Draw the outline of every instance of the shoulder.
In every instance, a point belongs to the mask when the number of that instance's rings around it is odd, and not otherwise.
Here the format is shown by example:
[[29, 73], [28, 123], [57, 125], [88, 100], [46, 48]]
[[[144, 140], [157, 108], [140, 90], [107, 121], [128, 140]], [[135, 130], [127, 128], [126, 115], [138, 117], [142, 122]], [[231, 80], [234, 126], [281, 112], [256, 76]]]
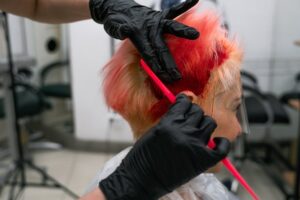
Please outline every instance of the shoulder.
[[229, 192], [223, 185], [215, 176], [214, 174], [208, 173], [203, 173], [178, 188], [172, 192], [159, 199], [160, 200], [188, 200], [192, 199], [199, 200], [220, 200], [218, 199], [227, 200], [233, 200], [230, 196]]
[[120, 165], [122, 161], [126, 156], [131, 149], [133, 147], [129, 147], [125, 149], [121, 151], [121, 152], [114, 156], [106, 162], [103, 168], [100, 172], [98, 177], [98, 181], [100, 181], [104, 179], [114, 172], [116, 168]]
[[133, 147], [129, 147], [125, 149], [121, 151], [121, 152], [114, 156], [106, 162], [103, 168], [99, 170], [95, 177], [93, 179], [88, 185], [85, 191], [85, 193], [87, 193], [91, 191], [95, 188], [98, 187], [98, 183], [102, 180], [104, 179], [114, 172], [119, 165], [120, 165], [122, 161], [126, 156], [131, 149]]

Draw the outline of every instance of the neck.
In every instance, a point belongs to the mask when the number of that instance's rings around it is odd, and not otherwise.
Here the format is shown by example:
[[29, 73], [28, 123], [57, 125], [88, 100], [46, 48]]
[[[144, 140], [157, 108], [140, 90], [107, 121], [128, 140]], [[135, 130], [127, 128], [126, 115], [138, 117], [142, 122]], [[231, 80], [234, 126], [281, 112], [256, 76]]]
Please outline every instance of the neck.
[[151, 123], [143, 122], [140, 120], [136, 120], [134, 121], [130, 121], [129, 123], [133, 132], [134, 137], [136, 140], [142, 136], [152, 127], [153, 127], [154, 123]]

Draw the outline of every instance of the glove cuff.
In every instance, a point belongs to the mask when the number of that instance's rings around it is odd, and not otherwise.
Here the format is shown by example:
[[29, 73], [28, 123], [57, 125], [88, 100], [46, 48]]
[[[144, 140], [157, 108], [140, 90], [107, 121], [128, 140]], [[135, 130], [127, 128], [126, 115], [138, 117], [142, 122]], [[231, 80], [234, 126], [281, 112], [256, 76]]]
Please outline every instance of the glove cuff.
[[131, 181], [131, 177], [129, 177], [127, 173], [121, 171], [124, 171], [121, 169], [117, 169], [116, 171], [105, 179], [100, 182], [98, 186], [101, 190], [105, 196], [107, 200], [142, 200], [140, 199], [147, 200], [154, 200], [157, 199], [151, 196], [154, 196], [146, 192], [143, 188]]
[[89, 7], [91, 16], [94, 21], [98, 23], [103, 24], [104, 19], [107, 13], [107, 9], [104, 5], [107, 0], [90, 0], [89, 3]]

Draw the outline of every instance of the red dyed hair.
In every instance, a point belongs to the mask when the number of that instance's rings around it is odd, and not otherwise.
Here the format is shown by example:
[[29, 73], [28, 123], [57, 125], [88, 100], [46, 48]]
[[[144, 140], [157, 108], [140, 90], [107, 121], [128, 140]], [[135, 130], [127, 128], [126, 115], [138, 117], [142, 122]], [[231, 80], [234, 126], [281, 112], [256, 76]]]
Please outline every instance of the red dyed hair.
[[[237, 44], [234, 40], [230, 40], [227, 36], [226, 30], [220, 26], [219, 18], [216, 13], [210, 11], [202, 13], [198, 13], [194, 10], [179, 17], [176, 20], [182, 23], [195, 28], [200, 32], [200, 37], [196, 40], [190, 40], [176, 37], [172, 35], [166, 35], [165, 38], [168, 46], [182, 75], [182, 79], [172, 84], [166, 85], [175, 95], [183, 91], [189, 90], [198, 96], [205, 97], [204, 91], [214, 69], [220, 69], [218, 75], [221, 82], [228, 82], [229, 77], [231, 68], [240, 64], [242, 53]], [[104, 68], [105, 78], [103, 84], [105, 97], [107, 104], [123, 116], [127, 120], [131, 123], [135, 121], [141, 126], [147, 126], [155, 121], [165, 113], [170, 105], [168, 101], [155, 86], [139, 66], [139, 62], [141, 58], [139, 54], [129, 40], [125, 40], [122, 44], [114, 56]]]

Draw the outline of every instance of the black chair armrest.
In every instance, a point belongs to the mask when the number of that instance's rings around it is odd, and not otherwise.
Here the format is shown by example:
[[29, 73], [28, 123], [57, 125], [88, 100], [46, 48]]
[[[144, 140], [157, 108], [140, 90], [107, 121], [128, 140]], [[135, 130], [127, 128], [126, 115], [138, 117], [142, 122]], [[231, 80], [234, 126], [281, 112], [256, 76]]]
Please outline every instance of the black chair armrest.
[[50, 103], [46, 100], [46, 98], [42, 92], [36, 87], [30, 84], [21, 82], [16, 82], [15, 85], [16, 88], [23, 88], [23, 89], [32, 93], [38, 97], [40, 105], [43, 108], [50, 109], [51, 107]]
[[258, 82], [255, 76], [252, 74], [243, 70], [241, 70], [241, 77], [243, 78], [247, 78], [247, 80], [249, 80], [256, 85], [258, 84]]
[[68, 60], [66, 61], [57, 61], [49, 64], [43, 67], [42, 68], [41, 72], [40, 73], [41, 86], [43, 86], [45, 81], [45, 79], [49, 72], [53, 70], [58, 68], [65, 67], [67, 65], [69, 65], [69, 61]]
[[[248, 118], [250, 123], [252, 122], [257, 123], [267, 123], [271, 124], [272, 123], [274, 118], [274, 114], [271, 108], [271, 107], [270, 103], [266, 100], [267, 96], [264, 94], [258, 89], [248, 85], [244, 84], [242, 86], [244, 92], [249, 92], [251, 96], [247, 97], [245, 94], [245, 100], [248, 99], [251, 104], [255, 103], [257, 105], [251, 105], [254, 106], [254, 110], [247, 110], [248, 114], [249, 114]], [[249, 106], [248, 108], [246, 104], [246, 108], [249, 109]]]
[[292, 91], [290, 92], [288, 92], [282, 95], [281, 99], [280, 97], [281, 102], [288, 104], [289, 102], [289, 100], [296, 99], [300, 100], [300, 92]]
[[296, 76], [296, 82], [300, 82], [300, 71]]
[[266, 97], [265, 95], [256, 88], [253, 87], [245, 84], [242, 84], [242, 87], [244, 91], [247, 91], [255, 95], [264, 100]]

